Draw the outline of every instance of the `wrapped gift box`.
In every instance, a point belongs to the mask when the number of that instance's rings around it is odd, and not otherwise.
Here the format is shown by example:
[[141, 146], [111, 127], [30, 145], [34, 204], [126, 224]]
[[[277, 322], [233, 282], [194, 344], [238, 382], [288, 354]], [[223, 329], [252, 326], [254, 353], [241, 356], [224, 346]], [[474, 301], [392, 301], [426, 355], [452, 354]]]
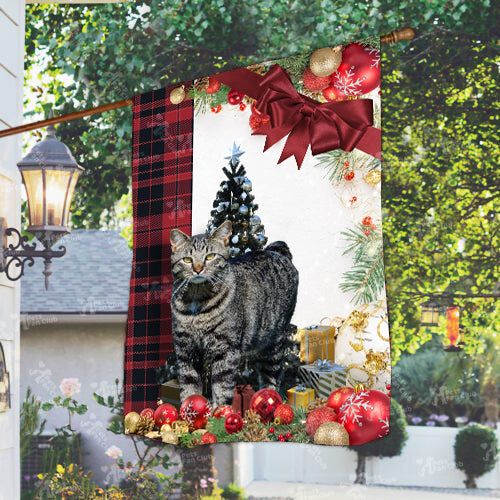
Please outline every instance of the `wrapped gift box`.
[[287, 403], [292, 406], [303, 406], [307, 407], [315, 398], [315, 393], [314, 389], [308, 388], [300, 385], [290, 389], [286, 391], [288, 398]]
[[162, 384], [160, 390], [160, 397], [164, 403], [169, 403], [179, 409], [181, 405], [180, 394], [180, 388], [178, 380], [174, 379]]
[[232, 403], [232, 407], [234, 412], [244, 416], [245, 411], [250, 408], [250, 401], [255, 392], [251, 385], [238, 385], [235, 387], [235, 391]]
[[330, 325], [318, 325], [303, 329], [298, 329], [298, 335], [300, 342], [300, 360], [307, 363], [311, 363], [317, 360], [326, 359], [333, 362], [335, 359], [335, 339], [337, 332], [337, 327]]
[[317, 397], [328, 398], [331, 392], [335, 389], [346, 385], [347, 372], [347, 368], [330, 362], [327, 360], [318, 360], [316, 363], [305, 365], [299, 367], [299, 377], [302, 382], [315, 390]]

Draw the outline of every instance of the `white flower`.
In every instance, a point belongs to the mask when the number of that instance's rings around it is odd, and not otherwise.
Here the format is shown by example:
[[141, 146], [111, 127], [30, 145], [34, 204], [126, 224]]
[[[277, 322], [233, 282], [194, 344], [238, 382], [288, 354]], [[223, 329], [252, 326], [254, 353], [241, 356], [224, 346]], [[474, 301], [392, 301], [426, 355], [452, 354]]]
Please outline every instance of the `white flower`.
[[114, 445], [111, 445], [105, 452], [105, 454], [115, 460], [122, 457], [124, 455], [123, 454], [122, 450], [118, 447]]
[[67, 378], [62, 380], [59, 387], [61, 391], [66, 398], [71, 397], [76, 394], [80, 392], [81, 388], [81, 385], [78, 378]]

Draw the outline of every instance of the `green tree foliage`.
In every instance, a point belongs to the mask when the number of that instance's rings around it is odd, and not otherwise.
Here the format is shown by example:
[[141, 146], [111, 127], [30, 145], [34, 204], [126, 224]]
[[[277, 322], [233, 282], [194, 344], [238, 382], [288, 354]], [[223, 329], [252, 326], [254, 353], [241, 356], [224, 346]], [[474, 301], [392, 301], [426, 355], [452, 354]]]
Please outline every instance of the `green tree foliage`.
[[[385, 264], [391, 324], [393, 357], [397, 361], [403, 351], [413, 352], [431, 337], [419, 329], [419, 303], [435, 292], [443, 306], [450, 305], [452, 301], [460, 307], [461, 323], [466, 333], [466, 352], [479, 355], [484, 349], [484, 339], [495, 332], [495, 297], [499, 292], [495, 270], [498, 261], [498, 219], [494, 208], [498, 197], [498, 134], [493, 116], [498, 109], [497, 94], [498, 77], [493, 44], [486, 33], [480, 37], [437, 28], [428, 36], [421, 36], [404, 51], [386, 50], [383, 56], [384, 79], [383, 84], [382, 114], [384, 118], [383, 217]], [[445, 334], [444, 323], [437, 330]]]
[[485, 426], [478, 424], [470, 424], [459, 431], [456, 437], [454, 447], [456, 467], [466, 473], [466, 479], [464, 482], [467, 488], [476, 488], [475, 479], [492, 470], [495, 466], [498, 455], [498, 442], [494, 430]]
[[[58, 115], [126, 98], [140, 92], [239, 66], [380, 34], [409, 24], [419, 33], [415, 42], [383, 48], [384, 184], [384, 260], [390, 303], [393, 357], [396, 361], [404, 351], [413, 352], [431, 337], [418, 330], [418, 294], [446, 291], [471, 295], [493, 294], [495, 290], [494, 270], [497, 230], [494, 205], [497, 192], [494, 111], [496, 107], [496, 74], [494, 43], [497, 17], [488, 0], [464, 3], [460, 0], [349, 2], [282, 0], [225, 2], [221, 0], [164, 1], [149, 0], [108, 5], [32, 5], [27, 7], [26, 30], [27, 119], [53, 108]], [[60, 125], [57, 132], [86, 170], [79, 183], [73, 210], [73, 227], [100, 227], [114, 221], [117, 200], [126, 199], [130, 186], [131, 109], [125, 108]], [[456, 301], [461, 307], [463, 324], [467, 331], [467, 351], [479, 353], [485, 348], [478, 336], [493, 332], [493, 300], [471, 297]]]

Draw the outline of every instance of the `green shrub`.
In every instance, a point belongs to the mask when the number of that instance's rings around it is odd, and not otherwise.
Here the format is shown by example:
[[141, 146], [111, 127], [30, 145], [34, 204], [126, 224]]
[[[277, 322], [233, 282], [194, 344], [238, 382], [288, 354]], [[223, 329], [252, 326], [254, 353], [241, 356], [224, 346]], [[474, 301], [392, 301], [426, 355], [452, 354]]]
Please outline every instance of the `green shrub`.
[[222, 496], [223, 499], [232, 500], [245, 500], [245, 492], [243, 488], [238, 486], [234, 483], [230, 483], [225, 487], [223, 491]]
[[466, 479], [464, 482], [467, 488], [476, 488], [475, 479], [492, 470], [496, 463], [498, 456], [498, 443], [495, 433], [491, 428], [478, 424], [469, 424], [458, 432], [455, 439], [454, 449], [456, 466], [466, 474]]

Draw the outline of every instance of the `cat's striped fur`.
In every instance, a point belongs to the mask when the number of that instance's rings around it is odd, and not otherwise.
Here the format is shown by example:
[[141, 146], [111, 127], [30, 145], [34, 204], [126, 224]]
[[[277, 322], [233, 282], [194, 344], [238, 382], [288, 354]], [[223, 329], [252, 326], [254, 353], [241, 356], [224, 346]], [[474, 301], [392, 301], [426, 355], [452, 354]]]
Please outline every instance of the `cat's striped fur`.
[[178, 362], [181, 400], [192, 394], [202, 394], [202, 371], [205, 360], [211, 362], [212, 380], [212, 402], [215, 406], [225, 403], [230, 403], [234, 392], [237, 369], [242, 355], [256, 357], [264, 363], [264, 386], [278, 390], [282, 379], [282, 364], [286, 334], [296, 303], [298, 283], [298, 272], [292, 263], [292, 256], [285, 242], [275, 242], [260, 252], [250, 252], [229, 261], [229, 239], [231, 235], [231, 222], [225, 222], [210, 235], [199, 235], [190, 237], [178, 230], [173, 230], [170, 237], [172, 246], [172, 270], [174, 285], [171, 303], [174, 348]]

